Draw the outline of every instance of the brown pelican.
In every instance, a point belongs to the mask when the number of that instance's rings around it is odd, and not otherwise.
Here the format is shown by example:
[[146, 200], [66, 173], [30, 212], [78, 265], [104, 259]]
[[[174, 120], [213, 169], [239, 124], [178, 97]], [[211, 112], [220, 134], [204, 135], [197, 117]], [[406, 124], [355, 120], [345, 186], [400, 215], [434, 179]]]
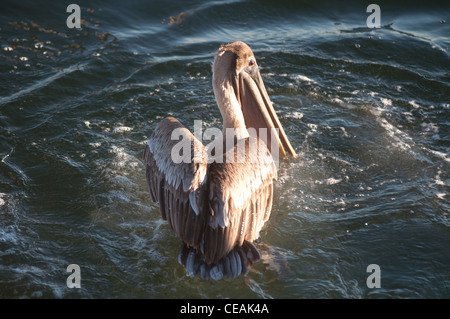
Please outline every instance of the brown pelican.
[[[230, 278], [247, 273], [252, 263], [260, 259], [260, 255], [253, 242], [258, 239], [260, 230], [269, 217], [272, 208], [273, 180], [277, 178], [276, 167], [270, 149], [274, 149], [285, 157], [287, 153], [296, 156], [295, 152], [288, 139], [273, 108], [263, 83], [253, 52], [247, 44], [237, 41], [221, 46], [216, 54], [213, 66], [213, 85], [215, 97], [223, 119], [223, 135], [205, 148], [200, 141], [176, 119], [169, 117], [161, 121], [154, 130], [145, 148], [144, 157], [146, 168], [146, 177], [152, 200], [159, 204], [161, 215], [184, 243], [178, 257], [179, 261], [191, 275], [199, 275], [203, 278], [221, 279], [224, 275]], [[172, 149], [182, 140], [188, 141], [188, 161], [174, 163]], [[277, 134], [261, 138], [260, 128], [267, 129], [277, 129]], [[225, 132], [232, 128], [234, 133], [231, 145], [227, 144]], [[236, 158], [240, 146], [243, 151], [241, 161]], [[250, 128], [258, 129], [257, 136], [249, 134]], [[176, 130], [178, 138], [172, 136]]]

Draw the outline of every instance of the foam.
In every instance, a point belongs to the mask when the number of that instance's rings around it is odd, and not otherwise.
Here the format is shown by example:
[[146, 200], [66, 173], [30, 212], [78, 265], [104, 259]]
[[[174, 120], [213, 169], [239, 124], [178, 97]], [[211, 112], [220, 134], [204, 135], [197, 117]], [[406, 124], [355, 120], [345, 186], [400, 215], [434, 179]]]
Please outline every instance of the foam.
[[113, 133], [122, 133], [127, 132], [132, 130], [132, 128], [131, 127], [123, 126], [118, 126], [120, 127], [115, 127], [113, 131]]
[[139, 164], [137, 160], [132, 156], [125, 152], [124, 148], [113, 145], [110, 150], [111, 153], [115, 154], [116, 158], [115, 162], [114, 163], [116, 167], [121, 167], [119, 168], [125, 167], [131, 169], [136, 168]]
[[385, 106], [392, 106], [392, 100], [387, 98], [380, 98], [380, 100], [384, 107]]
[[298, 75], [290, 77], [298, 82], [300, 81], [309, 82], [315, 83], [317, 82], [303, 75]]
[[297, 119], [302, 119], [304, 116], [304, 114], [300, 112], [294, 111], [296, 112], [291, 113], [291, 117]]
[[447, 153], [446, 155], [445, 153], [433, 150], [428, 150], [429, 152], [438, 157], [439, 157], [449, 163], [450, 163], [450, 158], [447, 157]]
[[416, 109], [420, 108], [420, 104], [419, 106], [414, 100], [410, 101], [407, 103], [412, 106]]
[[[411, 145], [407, 143], [408, 142], [413, 142], [411, 138], [405, 133], [396, 127], [389, 123], [386, 119], [382, 118], [377, 118], [377, 122], [384, 128], [389, 136], [395, 141], [392, 145], [402, 150], [407, 150], [411, 149]], [[404, 142], [404, 140], [407, 141], [407, 142]]]

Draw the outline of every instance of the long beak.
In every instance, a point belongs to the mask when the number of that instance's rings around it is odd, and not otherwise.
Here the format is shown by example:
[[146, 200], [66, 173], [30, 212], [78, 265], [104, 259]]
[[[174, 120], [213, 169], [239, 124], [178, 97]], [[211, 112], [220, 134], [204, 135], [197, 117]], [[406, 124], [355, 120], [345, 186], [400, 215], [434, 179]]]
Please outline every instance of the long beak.
[[[267, 93], [257, 66], [252, 67], [247, 67], [239, 73], [237, 86], [237, 98], [241, 105], [242, 110], [247, 128], [254, 127], [258, 132], [260, 128], [267, 128], [269, 131], [273, 128], [278, 129], [277, 140], [279, 147], [280, 154], [287, 158], [286, 152], [296, 158], [296, 153], [289, 141], [285, 132], [278, 118]], [[268, 134], [266, 143], [270, 151], [271, 149], [271, 134]]]

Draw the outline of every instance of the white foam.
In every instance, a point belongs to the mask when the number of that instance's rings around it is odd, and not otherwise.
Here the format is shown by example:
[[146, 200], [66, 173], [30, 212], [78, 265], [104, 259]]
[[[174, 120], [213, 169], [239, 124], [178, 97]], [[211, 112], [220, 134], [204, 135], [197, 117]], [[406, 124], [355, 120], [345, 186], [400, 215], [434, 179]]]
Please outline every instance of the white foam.
[[406, 142], [413, 142], [411, 138], [405, 133], [396, 127], [389, 123], [386, 119], [382, 118], [377, 118], [377, 122], [385, 129], [387, 133], [394, 141], [393, 146], [398, 148], [402, 150], [407, 150], [411, 149], [411, 145]]
[[315, 184], [324, 185], [322, 184], [328, 185], [332, 185], [340, 183], [343, 180], [341, 179], [336, 179], [331, 177], [323, 181], [317, 180], [316, 179]]
[[436, 196], [440, 199], [444, 200], [446, 195], [446, 193], [437, 193]]
[[293, 118], [298, 119], [302, 119], [304, 115], [303, 113], [299, 112], [295, 111], [297, 112], [293, 112], [291, 115]]
[[120, 127], [115, 127], [113, 131], [115, 133], [122, 133], [127, 132], [132, 130], [132, 128], [131, 127], [123, 126], [118, 126]]
[[382, 115], [382, 114], [385, 110], [379, 107], [372, 107], [374, 108], [370, 108], [370, 111], [374, 116], [378, 117]]
[[447, 153], [446, 155], [445, 153], [433, 150], [428, 150], [429, 152], [438, 157], [439, 157], [447, 162], [449, 162], [450, 164], [450, 158], [447, 157]]
[[332, 185], [340, 183], [343, 180], [341, 179], [329, 178], [325, 181], [327, 185]]
[[392, 106], [392, 100], [391, 100], [387, 98], [380, 98], [381, 103], [385, 106]]
[[298, 75], [291, 77], [297, 81], [297, 82], [302, 81], [315, 83], [317, 82], [303, 75]]
[[341, 106], [345, 105], [345, 102], [342, 100], [338, 98], [333, 98], [332, 97], [331, 102], [339, 104]]
[[412, 106], [417, 109], [420, 108], [420, 104], [419, 106], [414, 100], [407, 102]]
[[435, 175], [435, 181], [436, 185], [440, 185], [445, 186], [445, 183], [441, 180], [440, 175], [441, 175], [441, 171], [439, 170], [437, 173], [436, 177]]
[[116, 155], [116, 160], [114, 163], [116, 167], [123, 168], [125, 167], [131, 169], [136, 168], [139, 164], [139, 162], [132, 156], [125, 152], [124, 148], [115, 146], [112, 146], [110, 152]]
[[97, 148], [101, 146], [101, 143], [100, 142], [96, 142], [94, 143], [89, 143], [89, 147], [90, 146], [94, 148]]
[[344, 127], [340, 127], [340, 128], [343, 133], [343, 137], [347, 137], [346, 138], [350, 137], [347, 132], [345, 128]]

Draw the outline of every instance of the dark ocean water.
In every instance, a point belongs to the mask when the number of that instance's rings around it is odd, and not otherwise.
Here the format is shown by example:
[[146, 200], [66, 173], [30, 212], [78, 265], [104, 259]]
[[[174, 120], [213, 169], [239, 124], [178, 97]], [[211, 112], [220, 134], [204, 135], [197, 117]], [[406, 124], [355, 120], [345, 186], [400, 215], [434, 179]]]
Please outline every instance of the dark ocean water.
[[[369, 29], [366, 24], [368, 2], [362, 1], [111, 1], [80, 1], [82, 24], [81, 30], [66, 27], [68, 1], [3, 1], [0, 5], [0, 298], [450, 298], [450, 6], [448, 1], [378, 3], [381, 10], [381, 28]], [[150, 201], [142, 159], [144, 145], [159, 120], [171, 114], [192, 129], [195, 120], [202, 120], [205, 127], [221, 127], [222, 120], [211, 90], [211, 64], [219, 44], [241, 39], [253, 48], [266, 88], [299, 158], [281, 161], [271, 219], [263, 229], [259, 246], [263, 257], [244, 278], [211, 282], [187, 276], [177, 260], [180, 242], [160, 217], [159, 208]], [[66, 287], [68, 264], [79, 264], [81, 273], [81, 289]], [[370, 263], [381, 267], [381, 288], [369, 288], [366, 283]]]

